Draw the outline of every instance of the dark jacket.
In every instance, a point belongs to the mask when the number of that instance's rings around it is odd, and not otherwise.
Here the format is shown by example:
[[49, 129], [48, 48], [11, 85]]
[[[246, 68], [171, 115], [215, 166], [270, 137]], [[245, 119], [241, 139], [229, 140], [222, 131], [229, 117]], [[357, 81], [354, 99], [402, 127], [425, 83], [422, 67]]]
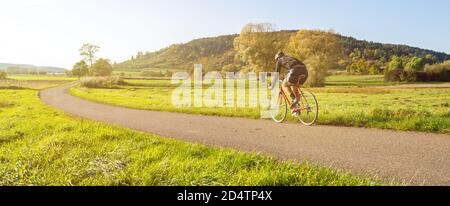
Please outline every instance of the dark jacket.
[[281, 72], [281, 68], [286, 68], [284, 69], [290, 70], [298, 68], [306, 68], [305, 64], [299, 60], [295, 58], [288, 56], [284, 56], [279, 58], [276, 64], [276, 72]]

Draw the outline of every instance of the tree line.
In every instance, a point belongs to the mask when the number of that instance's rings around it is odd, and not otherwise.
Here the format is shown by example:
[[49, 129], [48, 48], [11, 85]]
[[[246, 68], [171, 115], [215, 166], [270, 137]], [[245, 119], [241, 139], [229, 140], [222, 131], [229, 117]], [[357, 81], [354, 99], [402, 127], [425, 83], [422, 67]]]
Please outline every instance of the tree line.
[[79, 49], [80, 55], [83, 59], [75, 64], [69, 74], [70, 75], [75, 76], [79, 78], [86, 76], [109, 76], [112, 74], [113, 70], [112, 66], [109, 60], [104, 58], [97, 58], [96, 54], [100, 51], [100, 47], [94, 44], [86, 43]]
[[274, 66], [273, 56], [278, 50], [282, 50], [291, 55], [305, 62], [309, 67], [311, 75], [309, 84], [318, 86], [323, 85], [324, 77], [330, 70], [336, 70], [345, 71], [352, 74], [385, 74], [392, 70], [392, 64], [400, 58], [403, 66], [407, 70], [424, 71], [426, 65], [438, 64], [450, 59], [448, 54], [402, 45], [384, 44], [366, 41], [357, 40], [351, 37], [345, 37], [333, 31], [311, 30], [300, 30], [280, 31], [276, 30], [274, 25], [268, 24], [249, 24], [244, 27], [239, 35], [229, 35], [212, 38], [205, 38], [194, 40], [185, 44], [176, 44], [156, 52], [139, 53], [127, 61], [112, 66], [116, 69], [125, 70], [137, 70], [157, 68], [162, 69], [172, 68], [170, 69], [192, 70], [193, 64], [198, 63], [203, 64], [206, 70], [227, 72], [248, 71], [272, 71]]

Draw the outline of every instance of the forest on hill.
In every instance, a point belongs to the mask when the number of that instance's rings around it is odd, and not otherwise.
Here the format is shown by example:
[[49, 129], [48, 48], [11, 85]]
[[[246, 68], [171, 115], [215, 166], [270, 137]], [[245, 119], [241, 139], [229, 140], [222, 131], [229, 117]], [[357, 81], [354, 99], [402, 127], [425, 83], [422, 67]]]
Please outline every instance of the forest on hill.
[[[129, 60], [113, 65], [115, 70], [126, 71], [158, 70], [163, 69], [191, 70], [194, 64], [199, 63], [203, 64], [205, 69], [211, 71], [235, 71], [248, 65], [238, 57], [238, 49], [236, 45], [236, 40], [240, 35], [226, 35], [223, 36], [197, 39], [183, 44], [175, 44], [155, 52], [140, 52]], [[403, 45], [389, 44], [385, 44], [362, 40], [358, 40], [352, 37], [343, 36], [339, 34], [334, 33], [341, 43], [343, 50], [343, 54], [338, 59], [337, 70], [345, 70], [351, 73], [360, 74], [372, 74], [381, 73], [393, 57], [399, 57], [406, 63], [410, 61], [414, 58], [420, 58], [421, 64], [432, 64], [441, 63], [446, 60], [450, 60], [450, 55], [440, 52]], [[269, 33], [276, 36], [280, 42], [287, 42], [299, 31], [274, 31]], [[267, 68], [268, 72], [274, 68]], [[274, 54], [278, 51], [273, 51]], [[319, 31], [326, 33], [326, 31]]]

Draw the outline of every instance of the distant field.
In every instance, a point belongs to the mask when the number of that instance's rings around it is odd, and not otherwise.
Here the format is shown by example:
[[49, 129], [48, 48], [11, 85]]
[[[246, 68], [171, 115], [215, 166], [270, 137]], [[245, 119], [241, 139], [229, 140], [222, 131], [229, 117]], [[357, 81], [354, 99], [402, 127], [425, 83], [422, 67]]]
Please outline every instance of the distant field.
[[[127, 77], [142, 77], [141, 75], [141, 71], [135, 70], [136, 71], [122, 70], [114, 70], [113, 73], [115, 75], [120, 75], [124, 74], [126, 78]], [[150, 70], [156, 72], [167, 72], [165, 71], [176, 72], [180, 70], [175, 69], [169, 69], [153, 68], [149, 68], [147, 69], [142, 69], [145, 70]]]
[[326, 85], [329, 86], [340, 86], [344, 87], [365, 86], [381, 86], [394, 85], [401, 84], [399, 83], [394, 83], [384, 82], [384, 76], [382, 75], [335, 75], [327, 78]]
[[[320, 106], [319, 124], [364, 127], [442, 133], [450, 134], [450, 88], [400, 89], [373, 88], [369, 86], [385, 86], [384, 82], [380, 82], [380, 76], [364, 76], [360, 77], [354, 76], [349, 77], [341, 76], [337, 77], [331, 77], [329, 81], [335, 85], [322, 88], [309, 89], [316, 93]], [[123, 86], [118, 89], [97, 89], [73, 88], [70, 92], [75, 95], [98, 102], [140, 109], [210, 115], [237, 117], [260, 118], [260, 112], [258, 108], [195, 108], [191, 107], [183, 108], [174, 107], [171, 103], [171, 94], [176, 85], [171, 85], [170, 81], [154, 80], [128, 80], [133, 86]], [[351, 86], [353, 84], [358, 86]]]
[[64, 84], [72, 82], [73, 81], [61, 80], [0, 80], [0, 89], [33, 89], [38, 90], [53, 87]]
[[74, 78], [62, 76], [39, 76], [11, 75], [13, 76], [8, 76], [8, 79], [4, 80], [0, 80], [0, 89], [36, 89], [36, 90], [57, 86], [63, 84], [64, 84], [77, 80], [77, 78]]
[[43, 80], [60, 81], [73, 81], [78, 79], [76, 77], [58, 76], [53, 76], [49, 75], [45, 76], [34, 76], [16, 75], [12, 75], [8, 76], [9, 79], [20, 80]]
[[0, 90], [0, 185], [38, 185], [144, 185], [148, 186], [167, 185], [187, 186], [230, 185], [251, 185], [262, 186], [279, 185], [382, 185], [377, 179], [360, 177], [307, 163], [282, 162], [267, 156], [205, 146], [173, 140], [92, 121], [81, 120], [52, 109], [40, 102], [37, 90]]
[[123, 74], [127, 77], [139, 77], [139, 76], [141, 72], [137, 71], [113, 71], [114, 76], [115, 75], [119, 75]]

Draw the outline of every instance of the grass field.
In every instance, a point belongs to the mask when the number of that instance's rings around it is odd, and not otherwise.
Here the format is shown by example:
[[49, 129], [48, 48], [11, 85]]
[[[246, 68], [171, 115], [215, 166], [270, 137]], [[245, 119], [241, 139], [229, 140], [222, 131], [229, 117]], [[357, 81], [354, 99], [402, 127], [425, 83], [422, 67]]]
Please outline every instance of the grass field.
[[35, 89], [37, 90], [56, 86], [67, 83], [72, 82], [76, 80], [76, 78], [67, 77], [63, 76], [8, 76], [8, 79], [2, 80], [0, 80], [0, 89]]
[[74, 81], [78, 79], [76, 77], [58, 76], [44, 75], [46, 76], [37, 76], [29, 75], [31, 76], [23, 75], [12, 75], [7, 77], [10, 79], [17, 80], [25, 80], [44, 81]]
[[[407, 89], [403, 88], [394, 89], [378, 88], [372, 86], [387, 86], [382, 80], [382, 76], [335, 76], [329, 78], [327, 87], [309, 89], [316, 93], [320, 106], [320, 113], [318, 124], [376, 128], [443, 133], [450, 134], [450, 88]], [[130, 86], [123, 86], [118, 89], [97, 89], [75, 88], [69, 91], [73, 94], [94, 101], [133, 108], [151, 110], [177, 112], [196, 114], [254, 118], [260, 118], [260, 112], [258, 108], [196, 108], [190, 107], [180, 108], [174, 107], [171, 103], [171, 94], [176, 85], [170, 85], [170, 81], [148, 80], [129, 80]]]
[[379, 185], [380, 181], [375, 181], [371, 178], [363, 178], [306, 163], [298, 164], [290, 162], [281, 162], [269, 157], [257, 154], [244, 153], [228, 149], [213, 148], [200, 145], [182, 142], [91, 121], [82, 120], [70, 117], [63, 113], [52, 109], [40, 102], [38, 95], [38, 91], [25, 89], [20, 90], [0, 89], [0, 185]]
[[165, 72], [167, 71], [172, 72], [176, 72], [181, 70], [175, 69], [169, 69], [151, 68], [146, 68], [148, 69], [134, 70], [123, 70], [125, 71], [119, 70], [115, 70], [113, 71], [113, 75], [123, 75], [126, 77], [136, 78], [137, 77], [142, 77], [141, 74], [142, 73], [141, 70], [147, 70], [155, 72]]
[[375, 86], [394, 85], [398, 84], [400, 83], [396, 83], [384, 82], [384, 76], [382, 75], [332, 75], [334, 76], [329, 76], [326, 81], [326, 85], [329, 86], [339, 87], [360, 86]]

